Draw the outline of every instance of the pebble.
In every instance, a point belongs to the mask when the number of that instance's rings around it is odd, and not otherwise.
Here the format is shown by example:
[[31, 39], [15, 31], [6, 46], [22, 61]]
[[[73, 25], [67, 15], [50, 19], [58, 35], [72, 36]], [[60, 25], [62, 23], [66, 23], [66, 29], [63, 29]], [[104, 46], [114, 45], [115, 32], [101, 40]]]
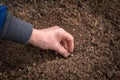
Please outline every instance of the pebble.
[[73, 32], [74, 31], [77, 29], [73, 28]]
[[38, 16], [41, 16], [39, 13]]
[[2, 76], [2, 72], [0, 72], [0, 76]]
[[93, 49], [95, 47], [90, 47]]
[[63, 8], [59, 8], [60, 12], [62, 9]]
[[75, 55], [71, 54], [69, 55], [72, 57]]
[[58, 59], [58, 57], [55, 58]]
[[21, 72], [22, 70], [21, 69], [17, 70]]
[[76, 42], [75, 45], [78, 46], [79, 44], [79, 42]]
[[56, 55], [59, 53], [55, 52]]
[[33, 63], [34, 67], [36, 64], [37, 63]]

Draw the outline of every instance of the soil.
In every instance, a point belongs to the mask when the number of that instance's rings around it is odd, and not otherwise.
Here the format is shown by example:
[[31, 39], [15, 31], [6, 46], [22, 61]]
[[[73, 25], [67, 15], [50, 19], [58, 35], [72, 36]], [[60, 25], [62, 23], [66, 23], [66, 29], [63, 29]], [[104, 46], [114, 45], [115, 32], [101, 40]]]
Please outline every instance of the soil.
[[65, 58], [58, 54], [57, 55], [55, 51], [49, 50], [43, 50], [37, 47], [30, 45], [31, 44], [23, 45], [14, 42], [6, 41], [0, 41], [0, 80], [120, 80], [120, 1], [118, 0], [8, 0], [4, 0], [7, 2], [1, 2], [7, 5], [8, 7], [9, 12], [19, 18], [32, 24], [35, 28], [40, 29], [50, 27], [56, 25], [60, 26], [73, 35], [75, 40], [75, 48], [72, 56]]

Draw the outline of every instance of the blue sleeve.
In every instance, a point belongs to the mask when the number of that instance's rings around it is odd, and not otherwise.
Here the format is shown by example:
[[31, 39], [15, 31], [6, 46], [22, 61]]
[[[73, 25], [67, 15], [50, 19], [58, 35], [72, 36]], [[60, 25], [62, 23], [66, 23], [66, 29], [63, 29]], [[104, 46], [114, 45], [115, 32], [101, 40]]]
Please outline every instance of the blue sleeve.
[[19, 43], [24, 44], [28, 43], [29, 40], [32, 34], [33, 28], [33, 26], [31, 24], [24, 21], [18, 18], [17, 18], [14, 16], [8, 13], [7, 12], [6, 18], [1, 31], [0, 35], [0, 39], [5, 40], [13, 41]]
[[0, 5], [0, 32], [5, 21], [7, 12], [7, 7], [3, 5]]
[[17, 42], [23, 44], [24, 44], [28, 43], [29, 39], [30, 38], [32, 33], [33, 27], [32, 25], [26, 22], [21, 20], [18, 18], [17, 18], [14, 16], [8, 13], [7, 12], [7, 7], [3, 5], [0, 5], [0, 39], [5, 40], [7, 40]]

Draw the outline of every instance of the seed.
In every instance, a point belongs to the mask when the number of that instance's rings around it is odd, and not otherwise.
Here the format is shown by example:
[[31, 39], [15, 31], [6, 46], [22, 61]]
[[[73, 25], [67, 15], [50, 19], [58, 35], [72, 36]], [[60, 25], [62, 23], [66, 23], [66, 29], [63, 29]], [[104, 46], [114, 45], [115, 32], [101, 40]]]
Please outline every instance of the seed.
[[19, 69], [20, 72], [23, 70]]
[[58, 57], [55, 58], [58, 59]]
[[58, 54], [56, 51], [55, 54]]
[[73, 57], [75, 55], [72, 54], [69, 56]]
[[34, 67], [36, 64], [37, 63], [33, 63]]
[[2, 76], [2, 73], [0, 73], [0, 76]]

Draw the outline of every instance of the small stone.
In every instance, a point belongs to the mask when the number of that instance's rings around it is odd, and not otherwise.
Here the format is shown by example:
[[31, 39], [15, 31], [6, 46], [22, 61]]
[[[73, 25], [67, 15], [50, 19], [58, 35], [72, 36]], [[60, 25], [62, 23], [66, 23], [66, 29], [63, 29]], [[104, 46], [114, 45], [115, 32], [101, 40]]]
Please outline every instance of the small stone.
[[0, 76], [2, 76], [2, 72], [0, 72]]
[[95, 47], [90, 47], [93, 49]]
[[69, 55], [72, 57], [75, 55], [71, 54]]
[[82, 37], [82, 35], [83, 34], [79, 33], [79, 36]]
[[41, 16], [39, 13], [38, 16]]
[[33, 63], [34, 67], [36, 64], [37, 63]]
[[79, 44], [79, 42], [76, 42], [75, 45], [78, 46]]
[[58, 57], [55, 58], [58, 59]]
[[75, 28], [73, 28], [73, 31], [75, 31]]
[[21, 72], [22, 70], [21, 69], [17, 70]]
[[59, 53], [55, 52], [56, 55]]
[[33, 9], [31, 10], [34, 12], [37, 10]]
[[102, 30], [104, 28], [101, 27], [98, 29]]
[[63, 8], [59, 8], [60, 12], [62, 9]]

